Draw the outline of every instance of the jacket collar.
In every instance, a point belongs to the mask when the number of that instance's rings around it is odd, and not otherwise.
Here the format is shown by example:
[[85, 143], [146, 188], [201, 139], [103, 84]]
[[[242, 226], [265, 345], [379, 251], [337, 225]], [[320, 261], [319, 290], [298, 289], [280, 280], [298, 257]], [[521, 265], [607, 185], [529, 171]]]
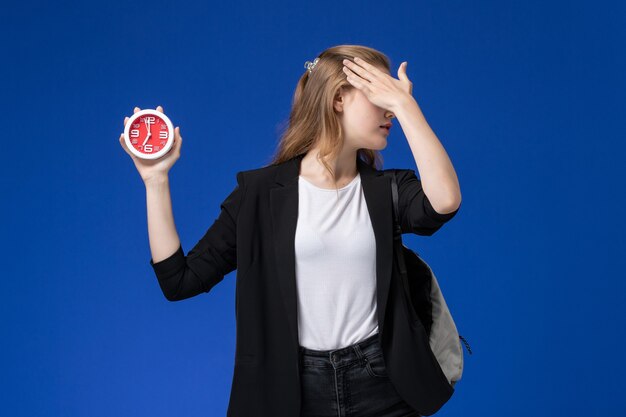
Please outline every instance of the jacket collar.
[[[299, 190], [298, 183], [301, 161], [305, 154], [301, 154], [276, 166], [275, 182], [270, 191], [270, 204], [272, 227], [274, 234], [274, 254], [277, 267], [276, 275], [282, 294], [287, 317], [294, 343], [299, 344], [297, 310], [297, 294], [295, 269], [295, 237], [298, 215]], [[382, 339], [385, 313], [392, 271], [393, 250], [392, 206], [390, 180], [382, 172], [373, 168], [357, 157], [357, 168], [361, 176], [361, 183], [376, 240], [377, 312], [379, 331]]]

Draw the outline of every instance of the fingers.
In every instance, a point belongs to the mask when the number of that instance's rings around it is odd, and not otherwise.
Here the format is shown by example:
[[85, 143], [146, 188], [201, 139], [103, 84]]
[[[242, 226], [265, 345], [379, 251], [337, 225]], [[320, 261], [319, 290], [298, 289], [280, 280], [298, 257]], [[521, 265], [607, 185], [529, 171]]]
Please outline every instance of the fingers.
[[348, 78], [353, 79], [359, 77], [368, 82], [371, 82], [370, 78], [372, 78], [370, 74], [363, 68], [353, 63], [346, 59], [345, 58], [344, 63], [343, 71], [347, 74]]
[[[127, 123], [127, 122], [129, 119], [129, 117], [125, 117], [123, 122], [123, 126], [125, 127]], [[139, 107], [135, 107], [134, 109], [134, 113], [138, 112], [139, 110], [140, 112], [140, 108]]]
[[372, 82], [372, 78], [383, 78], [386, 74], [378, 68], [362, 59], [358, 57], [354, 57], [353, 62], [348, 59], [343, 59], [343, 64], [353, 73], [357, 74], [362, 78], [367, 81]]
[[[160, 105], [158, 105], [156, 109], [158, 111], [162, 113], [164, 113], [164, 110], [162, 106]], [[123, 124], [125, 128], [127, 122], [129, 118], [130, 117], [125, 117], [124, 120]], [[136, 113], [141, 110], [139, 107], [134, 107], [134, 113]]]

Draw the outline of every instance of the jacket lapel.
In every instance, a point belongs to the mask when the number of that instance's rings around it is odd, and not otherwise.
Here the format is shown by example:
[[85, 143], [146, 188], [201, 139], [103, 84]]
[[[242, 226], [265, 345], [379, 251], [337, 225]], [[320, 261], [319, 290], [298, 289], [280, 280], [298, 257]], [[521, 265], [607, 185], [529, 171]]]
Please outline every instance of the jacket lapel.
[[[277, 166], [275, 181], [270, 190], [270, 204], [272, 227], [275, 239], [274, 247], [277, 269], [277, 279], [281, 290], [287, 318], [294, 342], [299, 343], [297, 312], [297, 294], [295, 270], [295, 237], [298, 215], [299, 190], [298, 183], [300, 165], [304, 153]], [[376, 241], [377, 305], [379, 332], [382, 338], [386, 307], [392, 270], [393, 244], [392, 214], [390, 180], [380, 171], [374, 169], [357, 157], [357, 167], [361, 177], [361, 182]]]

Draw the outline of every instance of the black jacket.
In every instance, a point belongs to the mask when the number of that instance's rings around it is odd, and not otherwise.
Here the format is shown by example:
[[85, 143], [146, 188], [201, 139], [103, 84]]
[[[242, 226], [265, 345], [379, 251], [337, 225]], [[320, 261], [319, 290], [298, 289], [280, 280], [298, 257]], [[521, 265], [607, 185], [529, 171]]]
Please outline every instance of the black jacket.
[[[234, 372], [227, 416], [233, 417], [298, 417], [300, 413], [300, 387], [294, 240], [298, 215], [298, 175], [303, 154], [277, 165], [237, 172], [237, 185], [222, 203], [220, 214], [199, 242], [185, 256], [181, 246], [168, 258], [156, 263], [150, 261], [165, 297], [171, 301], [179, 301], [209, 291], [230, 272], [236, 269], [236, 346]], [[377, 307], [379, 334], [389, 377], [401, 397], [422, 415], [433, 415], [450, 397], [455, 390], [448, 382], [432, 352], [423, 326], [408, 309], [402, 293], [393, 254], [392, 200], [390, 179], [357, 158], [357, 165], [376, 240]], [[414, 170], [397, 170], [399, 191], [399, 210], [402, 232], [430, 236], [459, 211], [441, 215], [435, 211], [424, 193]]]

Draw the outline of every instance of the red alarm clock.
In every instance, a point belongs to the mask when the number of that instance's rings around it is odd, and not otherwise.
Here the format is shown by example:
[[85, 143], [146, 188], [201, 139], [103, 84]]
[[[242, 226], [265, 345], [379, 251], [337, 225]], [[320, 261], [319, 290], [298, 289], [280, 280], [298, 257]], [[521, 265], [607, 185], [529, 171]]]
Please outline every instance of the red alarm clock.
[[172, 147], [174, 140], [174, 130], [173, 125], [168, 117], [163, 113], [154, 109], [144, 109], [135, 113], [130, 117], [125, 126], [124, 133], [125, 142], [128, 149], [136, 156], [143, 159], [158, 159], [167, 153]]

